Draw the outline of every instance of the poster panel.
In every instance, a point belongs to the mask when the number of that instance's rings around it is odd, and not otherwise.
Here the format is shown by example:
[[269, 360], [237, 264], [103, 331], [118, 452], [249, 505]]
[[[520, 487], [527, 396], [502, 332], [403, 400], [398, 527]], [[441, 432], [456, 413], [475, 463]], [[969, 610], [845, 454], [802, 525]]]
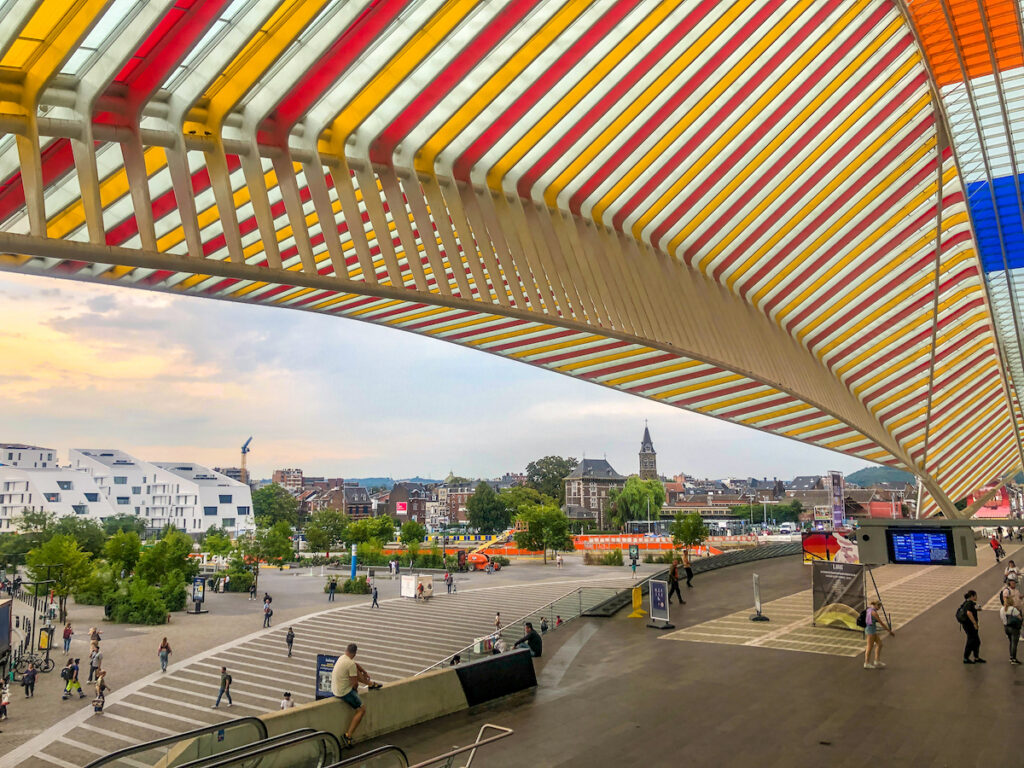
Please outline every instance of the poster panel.
[[859, 563], [859, 552], [855, 534], [847, 529], [837, 531], [806, 531], [802, 533], [803, 562], [809, 564], [819, 560], [852, 563]]
[[316, 668], [315, 695], [315, 699], [329, 698], [333, 696], [331, 684], [333, 669], [339, 657], [338, 655], [318, 654]]
[[845, 519], [845, 506], [844, 477], [842, 473], [837, 471], [829, 471], [829, 484], [832, 519], [833, 526], [837, 528], [843, 526]]
[[856, 624], [856, 618], [866, 608], [864, 565], [832, 561], [815, 561], [812, 565], [812, 575], [813, 625], [831, 627], [860, 632], [861, 630]]
[[669, 621], [668, 593], [668, 583], [665, 581], [652, 580], [649, 582], [650, 588], [649, 594], [650, 602], [650, 618], [653, 620]]
[[206, 576], [197, 576], [193, 578], [192, 589], [192, 598], [195, 603], [203, 603], [205, 598], [205, 592]]

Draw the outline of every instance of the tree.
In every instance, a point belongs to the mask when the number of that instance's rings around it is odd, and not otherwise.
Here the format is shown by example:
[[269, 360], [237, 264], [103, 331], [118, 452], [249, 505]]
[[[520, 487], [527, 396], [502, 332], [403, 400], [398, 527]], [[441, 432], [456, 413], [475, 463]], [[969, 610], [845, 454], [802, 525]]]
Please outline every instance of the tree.
[[638, 519], [645, 519], [649, 511], [652, 520], [657, 520], [666, 497], [664, 486], [657, 479], [643, 480], [635, 476], [629, 478], [622, 489], [612, 489], [609, 495], [609, 500], [613, 507], [613, 513], [612, 520], [617, 527], [624, 528], [627, 522]]
[[682, 513], [677, 513], [670, 527], [670, 533], [676, 548], [682, 547], [691, 548], [699, 545], [707, 538], [707, 529], [699, 513], [694, 512], [684, 516]]
[[290, 558], [293, 553], [293, 545], [291, 539], [291, 527], [285, 520], [280, 520], [268, 529], [259, 530], [256, 535], [259, 542], [259, 546], [263, 559], [267, 561], [280, 561]]
[[226, 531], [216, 526], [211, 526], [205, 533], [203, 537], [201, 547], [203, 551], [215, 555], [229, 555], [233, 548], [233, 544], [229, 535]]
[[569, 529], [569, 518], [556, 505], [550, 504], [528, 505], [522, 508], [516, 519], [523, 529], [515, 532], [516, 547], [529, 550], [542, 550], [544, 564], [546, 564], [547, 549], [557, 550], [573, 549], [573, 541]]
[[409, 551], [410, 555], [414, 557], [418, 554], [421, 544], [427, 533], [426, 527], [416, 521], [409, 520], [401, 525], [401, 539]]
[[483, 534], [492, 534], [508, 528], [511, 520], [511, 515], [506, 505], [490, 485], [485, 482], [481, 482], [467, 502], [467, 514], [469, 525]]
[[35, 511], [24, 508], [21, 517], [16, 519], [15, 525], [26, 538], [31, 548], [35, 548], [51, 537], [56, 521], [56, 514], [44, 511]]
[[102, 554], [107, 536], [103, 528], [100, 524], [92, 519], [68, 516], [59, 519], [52, 529], [52, 534], [60, 534], [73, 536], [84, 551], [89, 552], [91, 556], [97, 557]]
[[346, 527], [345, 542], [357, 544], [363, 543], [369, 540], [372, 536], [370, 528], [370, 519], [363, 519], [354, 521]]
[[346, 530], [350, 523], [348, 516], [336, 509], [326, 509], [314, 513], [304, 528], [304, 532], [310, 549], [317, 552], [327, 552], [340, 546], [346, 537]]
[[296, 524], [298, 517], [298, 500], [283, 487], [275, 483], [260, 488], [252, 493], [252, 497], [254, 516], [259, 527], [271, 527], [282, 520], [292, 527]]
[[526, 468], [527, 480], [527, 485], [545, 495], [557, 500], [559, 507], [565, 503], [564, 484], [563, 480], [575, 468], [578, 463], [574, 457], [562, 457], [550, 455], [529, 463]]
[[394, 540], [395, 536], [396, 521], [389, 516], [385, 515], [367, 519], [369, 538], [373, 538], [379, 540], [382, 544], [386, 544]]
[[140, 539], [145, 536], [146, 528], [146, 523], [144, 519], [131, 515], [122, 514], [103, 519], [103, 528], [107, 536], [111, 536], [120, 531], [128, 532], [133, 531], [137, 533]]
[[162, 585], [175, 580], [190, 581], [198, 571], [198, 564], [189, 556], [192, 551], [192, 539], [177, 529], [169, 526], [163, 533], [162, 538], [158, 542], [141, 553], [135, 571], [137, 578], [151, 585]]
[[134, 531], [128, 532], [118, 531], [107, 541], [103, 551], [104, 556], [113, 567], [116, 573], [125, 572], [131, 574], [139, 560], [141, 552], [141, 541], [138, 534]]
[[[26, 560], [30, 579], [37, 582], [53, 578], [52, 590], [59, 599], [60, 622], [66, 621], [66, 601], [69, 594], [78, 588], [91, 574], [90, 555], [82, 550], [73, 536], [57, 534], [27, 553]], [[46, 565], [56, 566], [47, 570]]]
[[509, 511], [510, 517], [514, 519], [523, 509], [529, 506], [546, 505], [556, 505], [555, 498], [543, 494], [531, 487], [523, 486], [514, 486], [502, 490], [497, 494]]

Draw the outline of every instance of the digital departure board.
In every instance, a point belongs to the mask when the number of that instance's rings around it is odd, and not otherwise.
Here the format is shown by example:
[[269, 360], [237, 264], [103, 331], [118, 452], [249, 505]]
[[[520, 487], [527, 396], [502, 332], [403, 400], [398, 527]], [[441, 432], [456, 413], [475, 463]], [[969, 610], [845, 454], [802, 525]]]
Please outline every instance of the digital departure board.
[[885, 530], [890, 564], [956, 565], [956, 560], [951, 528], [941, 528], [924, 530], [892, 527]]

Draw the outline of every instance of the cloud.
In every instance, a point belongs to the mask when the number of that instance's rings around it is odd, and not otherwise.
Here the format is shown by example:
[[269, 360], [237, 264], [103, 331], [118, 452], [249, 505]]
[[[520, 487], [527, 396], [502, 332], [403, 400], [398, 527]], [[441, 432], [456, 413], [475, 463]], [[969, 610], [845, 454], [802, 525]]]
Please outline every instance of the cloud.
[[268, 476], [275, 467], [298, 466], [314, 476], [444, 476], [450, 468], [463, 475], [490, 476], [521, 469], [541, 455], [606, 456], [620, 472], [634, 472], [645, 419], [649, 421], [663, 473], [685, 471], [702, 475], [786, 476], [862, 467], [859, 461], [439, 341], [358, 322], [300, 312], [23, 275], [0, 276], [0, 337], [1, 439], [47, 445], [64, 451], [70, 447], [117, 447], [151, 460], [191, 460], [220, 467], [236, 465], [243, 440], [254, 435], [250, 465], [257, 476]]

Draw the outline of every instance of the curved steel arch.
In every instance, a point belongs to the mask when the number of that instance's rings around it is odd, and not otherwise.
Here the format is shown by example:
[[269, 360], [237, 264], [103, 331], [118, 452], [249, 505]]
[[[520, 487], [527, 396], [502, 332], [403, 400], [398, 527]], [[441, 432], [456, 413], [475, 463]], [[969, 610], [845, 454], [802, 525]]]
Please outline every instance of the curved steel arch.
[[1011, 383], [1004, 377], [965, 195], [918, 42], [897, 5], [879, 0], [679, 0], [506, 2], [209, 0], [194, 4], [45, 0], [1, 7], [3, 25], [17, 32], [0, 49], [0, 250], [0, 268], [331, 313], [425, 334], [863, 458], [913, 469], [943, 512], [956, 514], [950, 501], [1021, 466]]

